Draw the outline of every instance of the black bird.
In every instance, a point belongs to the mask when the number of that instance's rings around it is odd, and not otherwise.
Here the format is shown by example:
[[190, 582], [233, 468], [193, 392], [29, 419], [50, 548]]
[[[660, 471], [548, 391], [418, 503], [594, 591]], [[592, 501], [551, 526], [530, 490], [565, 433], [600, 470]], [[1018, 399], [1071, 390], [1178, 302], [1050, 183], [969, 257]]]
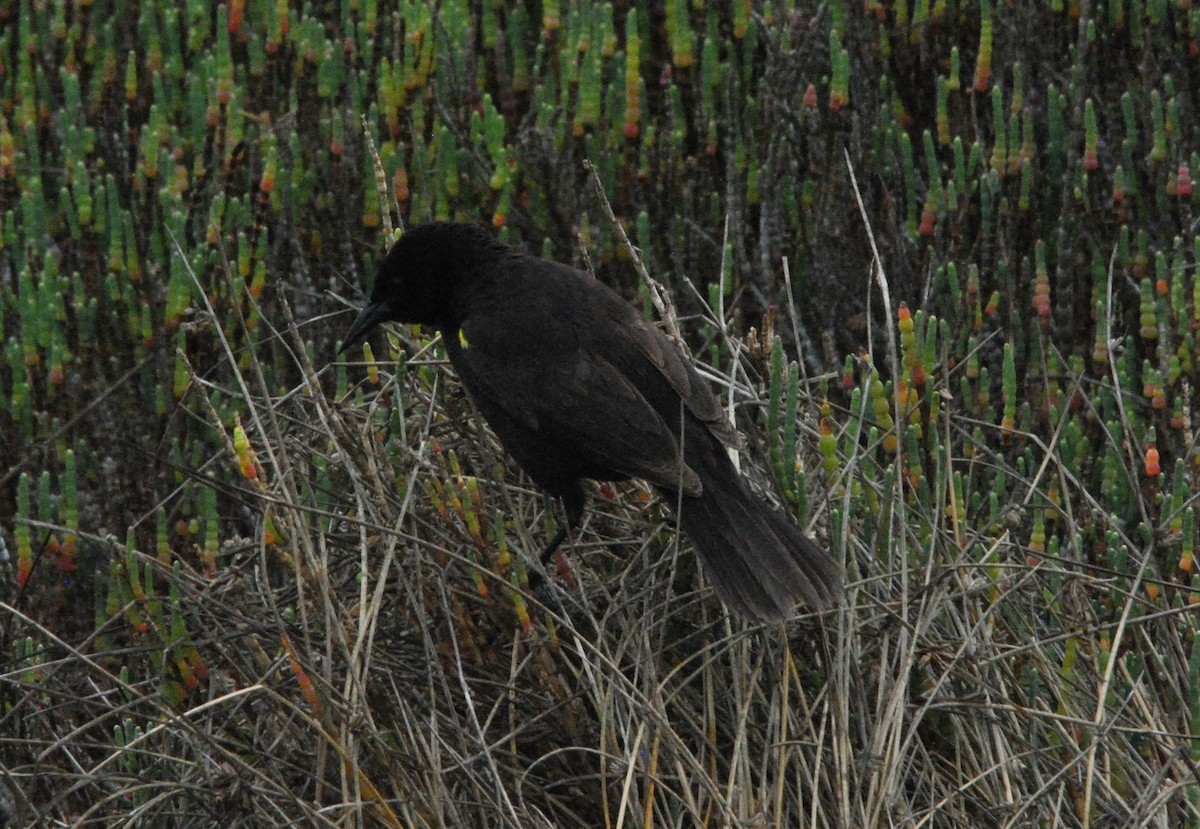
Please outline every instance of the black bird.
[[543, 553], [543, 561], [581, 521], [585, 505], [583, 477], [607, 482], [641, 477], [656, 486], [678, 513], [679, 524], [695, 547], [718, 594], [732, 610], [764, 621], [788, 618], [799, 600], [821, 609], [836, 603], [841, 589], [840, 567], [789, 521], [746, 488], [727, 452], [739, 442], [719, 403], [690, 362], [670, 340], [611, 289], [581, 271], [514, 251], [474, 225], [439, 222], [413, 227], [398, 240], [378, 269], [371, 298], [345, 336], [342, 351], [385, 320], [436, 326], [452, 363], [473, 401], [503, 445], [535, 483], [564, 502], [568, 521]]

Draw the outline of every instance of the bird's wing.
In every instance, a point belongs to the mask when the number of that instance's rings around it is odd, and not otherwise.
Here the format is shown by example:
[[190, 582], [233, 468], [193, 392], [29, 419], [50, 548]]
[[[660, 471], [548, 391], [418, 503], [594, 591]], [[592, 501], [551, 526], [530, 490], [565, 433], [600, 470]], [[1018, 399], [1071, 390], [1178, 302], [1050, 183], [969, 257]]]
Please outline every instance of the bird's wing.
[[[728, 448], [740, 448], [740, 438], [720, 403], [705, 380], [699, 376], [688, 356], [678, 346], [622, 299], [608, 291], [596, 291], [597, 298], [603, 297], [604, 310], [620, 333], [618, 348], [630, 343], [639, 356], [646, 360], [669, 384], [690, 412], [703, 423], [710, 433]], [[617, 364], [630, 364], [630, 358], [617, 358]]]
[[[600, 477], [604, 472], [645, 479], [652, 483], [696, 495], [702, 490], [697, 474], [682, 462], [677, 438], [627, 376], [602, 357], [578, 348], [556, 351], [538, 346], [523, 354], [514, 353], [511, 340], [501, 353], [476, 344], [474, 336], [464, 349], [462, 341], [446, 343], [453, 362], [471, 395], [501, 409], [504, 413], [561, 453], [580, 459], [592, 473], [582, 477]], [[497, 433], [503, 443], [509, 436]]]

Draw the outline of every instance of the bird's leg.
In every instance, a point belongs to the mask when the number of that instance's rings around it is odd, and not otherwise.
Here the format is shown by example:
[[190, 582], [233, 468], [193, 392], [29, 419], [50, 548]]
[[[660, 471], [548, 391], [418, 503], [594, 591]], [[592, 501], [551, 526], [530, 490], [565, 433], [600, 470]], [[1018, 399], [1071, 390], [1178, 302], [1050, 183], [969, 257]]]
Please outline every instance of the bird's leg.
[[565, 539], [570, 529], [570, 525], [562, 525], [552, 538], [540, 556], [540, 560], [543, 566], [548, 566], [550, 559]]
[[581, 489], [577, 485], [576, 490], [563, 496], [563, 501], [567, 519], [566, 524], [560, 527], [540, 556], [541, 563], [545, 567], [558, 548], [567, 537], [568, 533], [577, 528], [581, 524], [585, 505], [585, 497]]
[[541, 602], [547, 607], [561, 614], [562, 607], [557, 596], [550, 589], [543, 570], [549, 570], [549, 561], [570, 532], [578, 527], [582, 520], [585, 498], [582, 491], [577, 484], [576, 491], [563, 496], [567, 517], [566, 523], [558, 529], [540, 556], [543, 569], [529, 572], [529, 586]]

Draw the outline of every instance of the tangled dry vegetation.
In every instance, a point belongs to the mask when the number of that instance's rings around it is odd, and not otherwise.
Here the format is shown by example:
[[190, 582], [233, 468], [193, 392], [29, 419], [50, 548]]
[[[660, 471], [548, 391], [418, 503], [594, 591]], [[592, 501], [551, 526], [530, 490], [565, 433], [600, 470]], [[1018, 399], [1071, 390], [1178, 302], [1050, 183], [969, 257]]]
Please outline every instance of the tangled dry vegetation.
[[[388, 359], [332, 364], [314, 358], [291, 319], [279, 331], [304, 382], [280, 395], [267, 388], [251, 354], [227, 353], [238, 383], [219, 389], [193, 374], [189, 398], [200, 417], [215, 393], [238, 398], [253, 446], [233, 435], [214, 465], [231, 471], [221, 496], [256, 532], [222, 546], [211, 574], [131, 548], [115, 555], [128, 603], [84, 641], [68, 641], [17, 605], [15, 619], [41, 646], [5, 677], [4, 716], [8, 825], [237, 826], [978, 826], [1176, 826], [1197, 820], [1189, 724], [1188, 603], [1152, 608], [1138, 579], [1129, 587], [1102, 568], [1036, 555], [1002, 527], [983, 532], [906, 495], [898, 459], [862, 434], [841, 436], [851, 451], [832, 472], [804, 449], [812, 521], [849, 570], [845, 604], [820, 618], [803, 614], [785, 627], [750, 626], [728, 616], [701, 582], [693, 557], [641, 484], [596, 488], [588, 520], [547, 584], [530, 589], [527, 565], [555, 524], [554, 505], [530, 487], [486, 430], [442, 358], [438, 345], [411, 329], [391, 333]], [[1014, 479], [1001, 513], [1012, 528], [1051, 487], [1092, 513], [1067, 520], [1104, 521], [1103, 512], [1049, 442], [1018, 434], [1036, 447], [1036, 467], [1019, 467], [982, 447], [971, 459], [943, 456], [960, 474], [977, 465]], [[756, 444], [771, 393], [753, 349], [737, 344], [737, 373], [725, 378]], [[948, 404], [935, 424], [952, 446], [976, 424]], [[108, 557], [124, 546], [116, 538], [84, 537], [82, 545]], [[810, 408], [799, 417], [801, 447], [818, 442]], [[926, 503], [952, 505], [945, 474], [934, 473], [943, 490]], [[141, 613], [143, 635], [115, 622]]]

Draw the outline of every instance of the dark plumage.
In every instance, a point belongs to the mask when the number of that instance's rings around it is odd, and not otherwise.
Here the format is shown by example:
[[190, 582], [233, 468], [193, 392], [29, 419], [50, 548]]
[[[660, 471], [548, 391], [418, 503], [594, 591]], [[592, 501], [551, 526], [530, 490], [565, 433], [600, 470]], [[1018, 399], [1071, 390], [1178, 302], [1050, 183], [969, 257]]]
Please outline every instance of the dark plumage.
[[[747, 488], [726, 453], [738, 440], [715, 397], [688, 360], [671, 341], [607, 286], [572, 268], [523, 254], [496, 241], [482, 229], [468, 224], [434, 223], [412, 228], [399, 239], [380, 266], [370, 300], [347, 332], [343, 350], [384, 320], [430, 325], [438, 328], [452, 364], [474, 402], [504, 446], [536, 484], [564, 501], [570, 527], [578, 526], [586, 503], [581, 478], [607, 481], [642, 478], [657, 486], [674, 509], [679, 502], [679, 523], [695, 547], [718, 594], [733, 611], [764, 620], [786, 619], [800, 600], [822, 609], [836, 603], [841, 589], [840, 567], [790, 522]], [[547, 555], [565, 538], [566, 526], [547, 547]]]

